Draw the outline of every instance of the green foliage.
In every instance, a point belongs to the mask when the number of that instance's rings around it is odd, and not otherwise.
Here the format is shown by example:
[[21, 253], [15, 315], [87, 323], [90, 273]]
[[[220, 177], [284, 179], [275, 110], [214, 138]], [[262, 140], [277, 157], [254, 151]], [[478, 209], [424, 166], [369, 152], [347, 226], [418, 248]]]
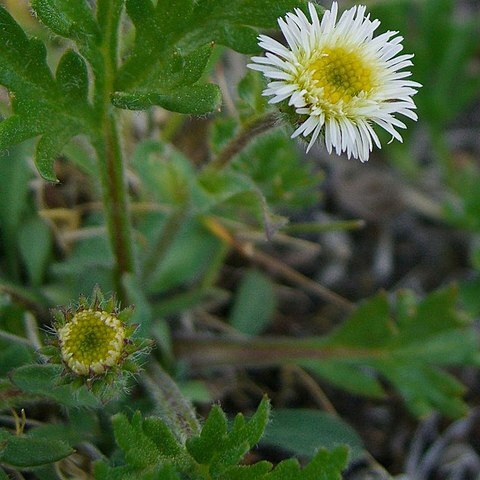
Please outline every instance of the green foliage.
[[295, 409], [275, 409], [272, 414], [272, 420], [268, 425], [261, 444], [273, 445], [303, 457], [314, 457], [319, 448], [333, 449], [339, 445], [348, 445], [352, 457], [361, 457], [363, 450], [363, 443], [357, 433], [343, 420], [328, 413], [311, 409]]
[[93, 15], [92, 11], [85, 0], [81, 0], [73, 2], [64, 2], [61, 0], [31, 0], [32, 7], [39, 18], [48, 28], [58, 35], [71, 39], [77, 42], [82, 46], [89, 45], [93, 46], [99, 42], [100, 38], [100, 31]]
[[372, 15], [381, 20], [384, 30], [398, 30], [405, 34], [405, 52], [416, 54], [412, 71], [414, 78], [424, 86], [414, 98], [419, 110], [419, 117], [436, 128], [443, 127], [464, 109], [466, 105], [479, 95], [480, 77], [472, 67], [477, 46], [471, 41], [478, 33], [478, 15], [458, 22], [454, 14], [455, 1], [451, 0], [427, 0], [420, 2], [409, 0], [394, 0], [372, 6]]
[[480, 171], [474, 163], [465, 165], [465, 166], [455, 171], [451, 184], [452, 188], [458, 196], [454, 199], [450, 200], [444, 205], [444, 215], [449, 223], [460, 228], [467, 229], [476, 232], [480, 231]]
[[[297, 2], [291, 0], [255, 2], [244, 0], [231, 5], [213, 0], [168, 2], [160, 1], [154, 5], [150, 0], [126, 1], [126, 10], [136, 30], [135, 42], [114, 80], [108, 78], [104, 45], [109, 41], [104, 7], [99, 6], [96, 19], [87, 1], [67, 2], [56, 0], [33, 0], [32, 6], [39, 19], [55, 33], [76, 42], [81, 55], [73, 50], [67, 50], [57, 66], [55, 78], [46, 62], [46, 47], [38, 40], [28, 38], [3, 6], [0, 11], [1, 28], [0, 33], [0, 83], [8, 88], [12, 97], [13, 115], [0, 124], [0, 150], [41, 134], [36, 149], [35, 160], [40, 173], [47, 180], [56, 181], [52, 162], [73, 136], [84, 133], [96, 141], [104, 107], [94, 109], [88, 100], [89, 82], [86, 60], [90, 63], [95, 76], [93, 88], [96, 105], [105, 95], [104, 89], [107, 81], [115, 83], [114, 91], [106, 92], [115, 106], [128, 109], [146, 109], [153, 105], [159, 105], [167, 109], [184, 113], [202, 114], [216, 110], [221, 102], [220, 91], [216, 85], [202, 81], [214, 43], [226, 45], [244, 53], [257, 50], [256, 28], [274, 26], [277, 17], [296, 6]], [[113, 14], [118, 16], [123, 2], [119, 2]]]
[[269, 418], [270, 408], [268, 400], [263, 399], [254, 415], [248, 421], [239, 413], [230, 427], [225, 414], [218, 405], [213, 406], [199, 435], [188, 438], [185, 445], [179, 442], [162, 420], [155, 417], [142, 418], [137, 412], [130, 421], [122, 414], [116, 415], [113, 420], [116, 441], [123, 452], [125, 465], [112, 467], [103, 462], [97, 463], [95, 471], [97, 479], [102, 480], [139, 478], [144, 479], [167, 479], [254, 480], [279, 480], [283, 479], [302, 480], [318, 479], [333, 480], [341, 478], [341, 472], [346, 466], [348, 454], [346, 447], [338, 447], [331, 451], [319, 450], [313, 457], [311, 462], [302, 470], [297, 460], [282, 461], [275, 469], [269, 462], [263, 461], [250, 465], [238, 465], [249, 450], [261, 439]]
[[38, 287], [42, 283], [49, 261], [53, 245], [50, 230], [45, 223], [39, 218], [34, 218], [29, 221], [24, 223], [18, 234], [19, 246], [20, 253], [28, 272], [31, 284]]
[[[219, 406], [215, 404], [198, 435], [181, 431], [181, 411], [169, 412], [161, 417], [148, 416], [160, 396], [146, 400], [150, 370], [138, 375], [142, 387], [107, 405], [98, 400], [92, 379], [75, 381], [65, 375], [63, 366], [42, 362], [46, 359], [61, 361], [54, 344], [36, 351], [43, 327], [49, 320], [48, 309], [55, 303], [66, 304], [98, 283], [137, 306], [130, 321], [140, 324], [137, 334], [156, 338], [159, 348], [153, 353], [174, 368], [176, 337], [170, 333], [170, 317], [213, 302], [223, 314], [231, 307], [227, 321], [238, 331], [253, 336], [266, 330], [276, 309], [275, 287], [267, 275], [248, 269], [235, 295], [215, 285], [230, 246], [237, 246], [236, 231], [260, 223], [270, 235], [284, 219], [274, 217], [269, 208], [282, 212], [317, 205], [320, 174], [305, 160], [280, 128], [235, 151], [229, 165], [215, 166], [215, 157], [271, 109], [262, 93], [266, 83], [259, 72], [250, 72], [241, 80], [229, 106], [234, 115], [210, 119], [209, 152], [200, 152], [213, 161], [200, 171], [177, 140], [188, 128], [182, 117], [163, 112], [158, 124], [165, 129], [157, 139], [157, 115], [148, 118], [150, 138], [131, 147], [137, 136], [122, 130], [126, 152], [134, 152], [125, 177], [122, 142], [117, 142], [119, 109], [145, 110], [155, 105], [174, 112], [199, 115], [220, 111], [220, 87], [208, 81], [216, 59], [223, 55], [223, 46], [245, 53], [256, 53], [259, 29], [276, 27], [277, 18], [296, 7], [306, 10], [306, 0], [116, 0], [100, 1], [30, 0], [33, 11], [50, 33], [37, 29], [50, 51], [39, 39], [29, 37], [14, 20], [16, 7], [0, 8], [0, 81], [12, 101], [0, 104], [0, 167], [0, 220], [0, 410], [28, 408], [27, 434], [0, 429], [0, 479], [8, 477], [1, 466], [16, 474], [25, 469], [32, 478], [57, 478], [52, 463], [69, 456], [77, 445], [88, 441], [101, 458], [95, 469], [97, 479], [200, 480], [339, 480], [348, 460], [347, 443], [355, 458], [363, 446], [358, 436], [344, 421], [321, 412], [302, 409], [280, 409], [269, 424], [270, 405], [266, 399], [248, 421], [240, 413], [231, 422]], [[295, 358], [288, 359], [288, 347], [274, 362], [297, 361], [319, 376], [351, 392], [382, 399], [386, 382], [402, 394], [411, 412], [422, 417], [435, 409], [451, 417], [465, 414], [464, 388], [444, 367], [479, 364], [478, 335], [463, 316], [452, 288], [418, 299], [407, 291], [389, 299], [384, 292], [365, 301], [342, 325], [325, 338], [294, 339]], [[427, 122], [432, 138], [478, 95], [479, 80], [471, 66], [475, 54], [474, 35], [477, 17], [459, 24], [453, 18], [453, 0], [393, 0], [378, 6], [384, 29], [409, 31], [405, 49], [416, 53], [414, 77], [425, 85], [418, 96], [420, 114]], [[103, 207], [90, 214], [91, 190], [73, 205], [82, 225], [68, 239], [60, 227], [53, 235], [36, 210], [70, 203], [69, 193], [38, 188], [28, 163], [36, 137], [35, 163], [42, 177], [55, 182], [54, 160], [63, 152], [93, 181], [102, 171]], [[456, 227], [479, 231], [478, 170], [472, 167], [458, 172], [450, 179], [460, 201], [447, 205], [447, 219]], [[123, 248], [132, 236], [138, 246], [131, 266], [121, 269], [122, 253], [108, 246], [102, 227], [106, 222], [112, 240], [122, 233], [111, 224], [129, 210], [120, 197], [132, 193], [135, 231], [126, 220]], [[247, 452], [263, 439], [264, 443], [282, 448], [310, 461], [303, 469], [295, 458], [274, 466], [266, 461], [248, 464]], [[460, 284], [460, 299], [470, 314], [479, 315], [478, 278]], [[135, 340], [127, 339], [125, 352], [136, 355], [124, 363], [125, 384], [138, 373]], [[184, 390], [205, 401], [213, 395], [202, 383], [187, 382]], [[69, 140], [79, 135], [94, 148], [80, 148]], [[125, 127], [136, 123], [137, 118], [125, 113]], [[124, 411], [142, 409], [129, 420]], [[102, 377], [99, 388], [112, 385]], [[214, 339], [221, 351], [222, 337]], [[39, 419], [45, 424], [32, 429]]]
[[218, 86], [204, 83], [203, 77], [214, 43], [224, 45], [243, 53], [251, 53], [258, 50], [255, 27], [272, 27], [280, 15], [299, 4], [291, 0], [254, 2], [250, 0], [242, 0], [232, 4], [216, 0], [200, 0], [158, 1], [155, 6], [150, 0], [126, 0], [127, 11], [136, 29], [136, 39], [129, 56], [120, 70], [112, 100], [117, 107], [132, 109], [145, 109], [152, 105], [159, 105], [166, 109], [183, 113], [206, 113], [218, 109], [221, 100]]
[[14, 435], [3, 429], [0, 429], [0, 463], [8, 464], [9, 466], [22, 468], [39, 466], [59, 461], [74, 452], [68, 445], [61, 441], [34, 437], [30, 435]]
[[10, 376], [12, 383], [22, 391], [28, 394], [54, 400], [63, 405], [71, 407], [98, 407], [100, 404], [99, 400], [88, 390], [84, 387], [76, 389], [71, 385], [63, 385], [59, 384], [60, 375], [63, 369], [60, 365], [38, 365], [33, 364], [23, 366], [13, 371]]
[[349, 356], [341, 359], [328, 359], [321, 362], [307, 361], [302, 364], [340, 386], [356, 392], [378, 396], [383, 392], [375, 376], [364, 382], [374, 369], [390, 381], [403, 395], [410, 410], [416, 415], [423, 416], [436, 409], [449, 416], [455, 417], [465, 414], [467, 407], [461, 399], [465, 388], [452, 376], [439, 368], [450, 365], [477, 365], [479, 361], [478, 350], [478, 337], [471, 325], [457, 308], [457, 293], [454, 287], [432, 293], [419, 303], [410, 292], [400, 293], [392, 306], [385, 293], [381, 293], [362, 304], [348, 320], [322, 342], [322, 349], [345, 349]]
[[4, 149], [35, 136], [42, 135], [36, 147], [35, 160], [40, 173], [46, 180], [55, 181], [56, 177], [53, 168], [53, 160], [70, 138], [80, 133], [88, 132], [92, 125], [92, 111], [86, 96], [87, 72], [86, 66], [82, 58], [72, 51], [67, 51], [59, 64], [55, 79], [46, 62], [46, 50], [44, 44], [35, 39], [29, 39], [4, 7], [0, 7], [0, 83], [11, 91], [13, 115], [0, 123], [0, 149]]
[[271, 280], [261, 273], [255, 270], [251, 270], [246, 273], [238, 289], [236, 297], [230, 315], [230, 321], [231, 325], [241, 332], [250, 335], [255, 335], [261, 333], [268, 325], [272, 318], [276, 305], [276, 301], [274, 287]]

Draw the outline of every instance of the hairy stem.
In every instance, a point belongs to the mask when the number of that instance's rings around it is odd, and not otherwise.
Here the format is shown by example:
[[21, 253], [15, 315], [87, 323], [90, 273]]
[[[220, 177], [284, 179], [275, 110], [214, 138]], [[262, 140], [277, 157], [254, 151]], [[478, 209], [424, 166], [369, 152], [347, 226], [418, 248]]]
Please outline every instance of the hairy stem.
[[158, 407], [159, 413], [175, 434], [180, 442], [183, 443], [189, 438], [194, 435], [198, 435], [200, 431], [200, 425], [193, 407], [190, 403], [183, 395], [174, 381], [162, 367], [157, 362], [152, 362], [149, 369], [149, 372], [144, 374], [142, 378], [143, 384]]
[[126, 298], [122, 283], [122, 276], [126, 273], [133, 273], [135, 269], [131, 232], [132, 231], [130, 218], [125, 170], [122, 148], [119, 135], [117, 114], [110, 102], [110, 96], [114, 89], [114, 85], [118, 64], [118, 32], [124, 0], [99, 0], [97, 4], [97, 17], [102, 30], [101, 61], [94, 66], [96, 80], [95, 105], [99, 121], [99, 133], [94, 143], [98, 159], [103, 195], [103, 203], [110, 242], [115, 259], [114, 278], [114, 286], [121, 301], [125, 302]]
[[247, 338], [225, 337], [219, 338], [197, 337], [179, 337], [174, 340], [174, 349], [176, 358], [187, 362], [191, 369], [198, 370], [223, 366], [249, 366], [254, 367], [271, 366], [309, 360], [338, 359], [363, 359], [375, 356], [380, 357], [386, 353], [380, 350], [377, 352], [356, 348], [330, 346], [325, 344], [321, 339], [297, 339], [277, 337]]
[[271, 112], [254, 120], [244, 126], [234, 138], [230, 140], [227, 144], [212, 161], [210, 165], [217, 169], [222, 169], [238, 154], [242, 151], [251, 140], [257, 136], [273, 128], [278, 125], [278, 113]]

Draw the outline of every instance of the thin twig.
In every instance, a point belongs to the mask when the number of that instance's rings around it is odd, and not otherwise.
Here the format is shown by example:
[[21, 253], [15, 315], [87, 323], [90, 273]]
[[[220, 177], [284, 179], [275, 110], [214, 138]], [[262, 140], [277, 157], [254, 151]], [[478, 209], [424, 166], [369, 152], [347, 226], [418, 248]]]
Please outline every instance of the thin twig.
[[297, 271], [281, 261], [263, 252], [258, 250], [250, 243], [242, 243], [238, 239], [233, 237], [225, 227], [213, 218], [209, 217], [204, 220], [205, 225], [216, 235], [240, 253], [254, 262], [274, 272], [274, 273], [316, 295], [322, 299], [329, 302], [346, 311], [350, 312], [356, 307], [353, 303]]
[[338, 416], [338, 412], [336, 410], [334, 406], [316, 380], [307, 372], [302, 368], [296, 365], [288, 365], [286, 368], [290, 369], [301, 381], [309, 391], [312, 395], [319, 407], [323, 408], [327, 412], [334, 416]]

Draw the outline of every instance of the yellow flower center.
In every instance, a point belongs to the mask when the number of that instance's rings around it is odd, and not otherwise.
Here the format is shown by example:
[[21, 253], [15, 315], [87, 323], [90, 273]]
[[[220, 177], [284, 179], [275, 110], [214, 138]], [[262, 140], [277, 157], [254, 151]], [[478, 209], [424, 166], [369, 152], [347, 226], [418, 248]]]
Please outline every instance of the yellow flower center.
[[341, 102], [347, 103], [354, 97], [359, 96], [362, 92], [369, 93], [374, 85], [374, 76], [371, 68], [361, 59], [356, 51], [348, 51], [341, 47], [335, 47], [333, 48], [325, 48], [317, 59], [309, 67], [313, 71], [312, 78], [316, 83], [316, 88], [322, 88], [322, 98], [329, 103], [334, 104]]
[[58, 330], [61, 347], [62, 357], [72, 371], [80, 375], [89, 375], [90, 373], [101, 374], [105, 372], [107, 368], [119, 363], [123, 350], [125, 335], [125, 330], [121, 321], [114, 316], [106, 312], [88, 309], [75, 314], [71, 321]]

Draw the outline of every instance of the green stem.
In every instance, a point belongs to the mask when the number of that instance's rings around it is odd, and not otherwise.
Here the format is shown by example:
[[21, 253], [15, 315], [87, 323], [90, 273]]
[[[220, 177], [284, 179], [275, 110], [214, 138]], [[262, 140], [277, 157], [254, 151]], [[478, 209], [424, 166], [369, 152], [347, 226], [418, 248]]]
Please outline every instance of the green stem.
[[174, 351], [177, 359], [188, 363], [191, 368], [197, 370], [213, 368], [222, 366], [249, 366], [253, 367], [268, 366], [277, 366], [281, 364], [286, 364], [311, 360], [342, 359], [354, 360], [372, 358], [380, 358], [387, 353], [381, 350], [365, 349], [352, 347], [330, 346], [320, 339], [295, 339], [278, 337], [246, 338], [208, 338], [195, 336], [197, 337], [182, 337], [174, 339]]
[[99, 122], [99, 131], [94, 143], [97, 154], [103, 197], [103, 203], [110, 242], [115, 259], [114, 278], [114, 286], [121, 301], [126, 302], [126, 297], [122, 284], [122, 276], [126, 273], [131, 273], [135, 272], [135, 267], [131, 234], [132, 230], [130, 217], [124, 161], [118, 128], [117, 114], [110, 102], [110, 97], [114, 90], [114, 86], [118, 65], [118, 32], [124, 0], [97, 0], [97, 17], [102, 30], [101, 61], [95, 66], [96, 88], [94, 100]]
[[255, 119], [245, 125], [234, 138], [227, 143], [227, 144], [212, 161], [209, 165], [217, 169], [221, 169], [228, 165], [232, 159], [242, 151], [253, 138], [279, 125], [278, 122], [278, 114], [275, 112], [270, 112], [263, 116]]
[[106, 219], [110, 242], [115, 260], [114, 279], [115, 287], [121, 300], [126, 301], [122, 285], [122, 276], [126, 273], [133, 273], [135, 269], [131, 233], [131, 225], [124, 165], [115, 117], [112, 111], [104, 117], [102, 128], [104, 138], [96, 145], [99, 162], [100, 176], [102, 185], [104, 212]]
[[178, 440], [183, 444], [189, 438], [200, 433], [200, 425], [193, 407], [189, 401], [185, 398], [174, 381], [162, 367], [157, 362], [151, 362], [149, 369], [149, 373], [145, 373], [142, 377], [143, 384], [159, 408], [159, 413], [175, 434]]

